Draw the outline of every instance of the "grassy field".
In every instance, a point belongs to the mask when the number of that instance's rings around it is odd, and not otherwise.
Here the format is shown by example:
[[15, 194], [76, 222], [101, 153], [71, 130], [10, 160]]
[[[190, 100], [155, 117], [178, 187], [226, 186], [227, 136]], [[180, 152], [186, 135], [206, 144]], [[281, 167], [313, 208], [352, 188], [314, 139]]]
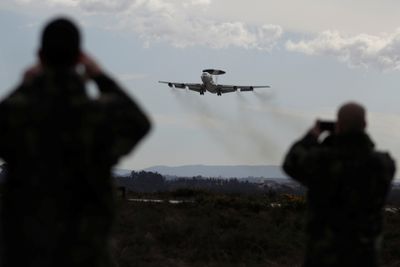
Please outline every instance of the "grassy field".
[[[305, 208], [304, 199], [287, 195], [274, 197], [266, 196], [256, 196], [224, 195], [200, 193], [192, 195], [183, 197], [189, 198], [195, 202], [179, 204], [131, 202], [121, 200], [119, 204], [119, 217], [113, 240], [113, 251], [115, 259], [120, 267], [136, 266], [141, 267], [175, 267], [254, 266], [289, 267], [301, 266], [304, 246], [304, 214]], [[388, 214], [386, 223], [383, 256], [384, 266], [400, 266], [400, 255], [398, 251], [400, 243], [400, 214]], [[176, 199], [183, 196], [174, 194], [134, 196], [135, 197]], [[281, 207], [271, 207], [271, 203], [279, 203]]]

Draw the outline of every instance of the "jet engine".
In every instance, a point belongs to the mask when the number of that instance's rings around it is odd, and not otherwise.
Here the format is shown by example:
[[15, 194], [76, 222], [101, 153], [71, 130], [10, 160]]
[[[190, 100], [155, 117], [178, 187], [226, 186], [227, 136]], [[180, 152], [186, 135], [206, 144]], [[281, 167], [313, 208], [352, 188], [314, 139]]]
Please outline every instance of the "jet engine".
[[247, 88], [241, 88], [240, 91], [254, 91], [254, 88], [251, 86]]
[[186, 88], [186, 85], [182, 83], [183, 84], [175, 84], [176, 89], [177, 88], [184, 89]]

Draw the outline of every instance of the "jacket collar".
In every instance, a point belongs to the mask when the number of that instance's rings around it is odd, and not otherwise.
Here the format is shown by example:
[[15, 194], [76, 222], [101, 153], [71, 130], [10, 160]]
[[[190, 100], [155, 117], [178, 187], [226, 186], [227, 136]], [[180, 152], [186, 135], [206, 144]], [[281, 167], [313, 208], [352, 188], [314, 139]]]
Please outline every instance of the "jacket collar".
[[322, 143], [322, 145], [340, 147], [346, 147], [350, 149], [354, 148], [359, 149], [365, 149], [372, 150], [375, 146], [375, 145], [369, 136], [369, 135], [364, 132], [359, 132], [355, 133], [341, 134], [335, 135], [331, 135], [326, 138], [325, 139]]

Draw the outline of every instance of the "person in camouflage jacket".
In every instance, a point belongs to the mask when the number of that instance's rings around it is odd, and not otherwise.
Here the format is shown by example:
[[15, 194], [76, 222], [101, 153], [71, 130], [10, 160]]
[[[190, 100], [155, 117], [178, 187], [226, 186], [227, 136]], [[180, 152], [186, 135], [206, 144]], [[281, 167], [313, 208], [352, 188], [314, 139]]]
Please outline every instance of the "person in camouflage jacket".
[[336, 267], [353, 266], [374, 267], [378, 266], [379, 244], [381, 237], [384, 205], [395, 170], [395, 164], [389, 154], [374, 150], [374, 144], [366, 133], [365, 109], [357, 103], [347, 103], [339, 109], [337, 121], [333, 132], [320, 143], [319, 138], [323, 130], [318, 120], [315, 125], [305, 136], [291, 147], [284, 160], [283, 169], [288, 175], [302, 184], [307, 188], [308, 214], [307, 232], [308, 238], [304, 267]]
[[[120, 157], [129, 153], [150, 129], [150, 122], [138, 106], [119, 86], [115, 81], [103, 72], [96, 62], [80, 50], [80, 39], [78, 30], [72, 22], [66, 19], [61, 18], [53, 21], [44, 29], [40, 53], [40, 63], [27, 71], [21, 85], [0, 103], [0, 156], [7, 164], [7, 174], [1, 206], [1, 225], [3, 244], [2, 266], [48, 267], [61, 266], [91, 266], [102, 267], [111, 266], [110, 246], [110, 233], [115, 211], [111, 169], [117, 162]], [[95, 99], [88, 97], [85, 84], [89, 79], [97, 85], [99, 95]], [[81, 72], [77, 71], [77, 65], [81, 65]]]

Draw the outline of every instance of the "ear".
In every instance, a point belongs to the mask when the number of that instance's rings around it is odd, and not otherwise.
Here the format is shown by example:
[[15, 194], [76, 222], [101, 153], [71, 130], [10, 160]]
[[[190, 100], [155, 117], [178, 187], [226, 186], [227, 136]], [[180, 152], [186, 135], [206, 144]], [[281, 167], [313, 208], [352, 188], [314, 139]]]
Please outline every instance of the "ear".
[[335, 129], [334, 133], [336, 134], [340, 134], [341, 132], [341, 126], [339, 120], [338, 120], [335, 125]]
[[76, 64], [80, 64], [82, 60], [83, 54], [83, 52], [81, 51], [79, 51], [76, 58], [75, 63]]
[[38, 58], [41, 64], [42, 63], [43, 65], [44, 61], [44, 58], [42, 49], [39, 49], [37, 53]]
[[364, 131], [367, 127], [367, 123], [364, 119], [363, 124], [363, 129]]

